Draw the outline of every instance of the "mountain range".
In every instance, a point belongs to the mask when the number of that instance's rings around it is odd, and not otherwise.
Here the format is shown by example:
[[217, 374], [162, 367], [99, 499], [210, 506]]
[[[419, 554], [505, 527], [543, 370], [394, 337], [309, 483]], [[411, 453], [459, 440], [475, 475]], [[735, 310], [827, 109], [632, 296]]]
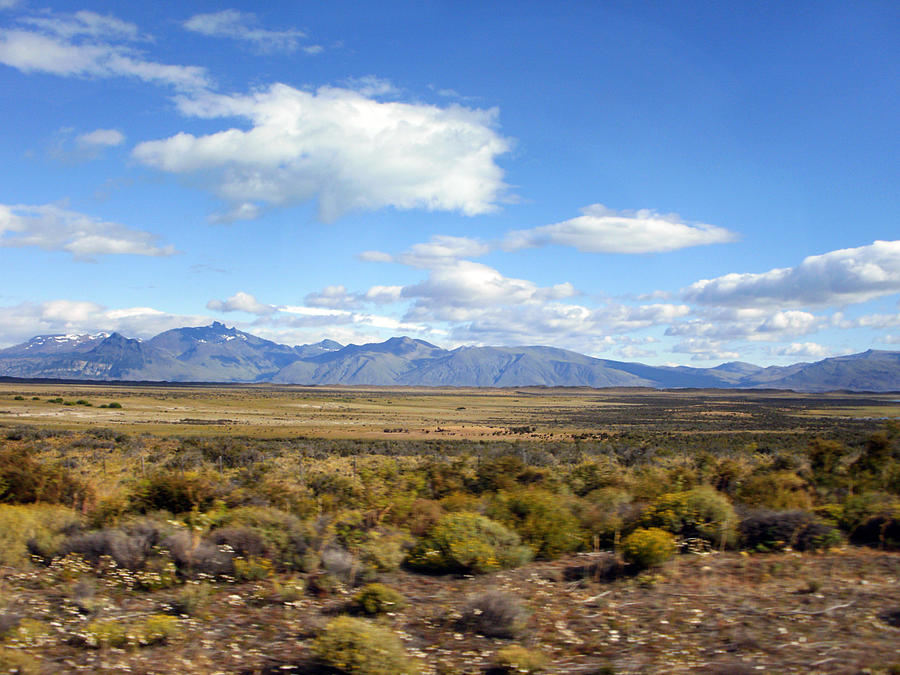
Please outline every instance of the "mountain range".
[[787, 366], [763, 367], [736, 361], [711, 368], [657, 366], [595, 358], [563, 349], [541, 346], [519, 347], [461, 347], [449, 351], [421, 340], [398, 336], [381, 343], [343, 345], [330, 339], [302, 346], [286, 346], [215, 322], [208, 326], [171, 329], [143, 342], [114, 333], [37, 336], [24, 343], [0, 351], [0, 376], [22, 378], [191, 382], [374, 385], [507, 387], [512, 386], [567, 386], [679, 388], [769, 388], [816, 392], [835, 390], [872, 391], [900, 391], [900, 352], [870, 350], [862, 353]]

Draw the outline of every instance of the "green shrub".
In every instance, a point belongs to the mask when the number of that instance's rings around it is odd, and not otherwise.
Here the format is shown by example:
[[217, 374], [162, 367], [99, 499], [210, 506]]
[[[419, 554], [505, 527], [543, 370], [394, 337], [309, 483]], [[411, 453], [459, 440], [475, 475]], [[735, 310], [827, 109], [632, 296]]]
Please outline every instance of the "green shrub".
[[170, 602], [171, 611], [176, 614], [196, 617], [202, 615], [209, 603], [210, 598], [212, 594], [212, 586], [204, 581], [199, 583], [187, 583]]
[[121, 403], [115, 402], [109, 402], [106, 407], [110, 409], [121, 409], [122, 407]]
[[13, 673], [17, 675], [37, 675], [42, 672], [41, 661], [21, 650], [0, 647], [0, 672], [5, 673]]
[[605, 487], [593, 491], [581, 500], [578, 511], [578, 516], [582, 526], [589, 533], [596, 536], [600, 543], [610, 545], [616, 540], [616, 535], [634, 524], [639, 514], [639, 506], [635, 504], [632, 495], [626, 490], [615, 487]]
[[130, 641], [128, 633], [128, 627], [124, 622], [114, 619], [93, 620], [84, 628], [84, 633], [87, 647], [105, 647], [122, 648], [128, 646]]
[[75, 529], [79, 526], [79, 516], [72, 510], [63, 506], [42, 504], [14, 505], [0, 504], [0, 565], [21, 565], [27, 563], [30, 550], [44, 551], [48, 556], [54, 554], [65, 537], [65, 532]]
[[375, 531], [370, 531], [367, 540], [360, 544], [358, 548], [360, 560], [363, 564], [378, 572], [389, 572], [397, 570], [405, 559], [407, 550], [411, 542], [409, 537], [398, 533], [387, 533]]
[[22, 618], [17, 621], [15, 626], [7, 630], [3, 636], [3, 641], [7, 646], [31, 649], [45, 645], [52, 640], [54, 631], [51, 625], [43, 621], [30, 618]]
[[242, 558], [235, 558], [233, 562], [235, 578], [241, 581], [257, 581], [271, 577], [274, 572], [274, 567], [270, 561], [264, 558], [260, 558], [252, 556], [246, 559]]
[[530, 674], [543, 672], [547, 665], [548, 659], [544, 654], [536, 650], [529, 649], [519, 645], [511, 645], [498, 650], [494, 660], [496, 668], [506, 673], [519, 673]]
[[85, 645], [91, 647], [104, 647], [119, 648], [156, 645], [165, 643], [178, 631], [178, 618], [163, 614], [155, 614], [140, 619], [122, 620], [116, 619], [94, 620], [87, 625], [84, 631]]
[[328, 623], [312, 644], [312, 651], [324, 664], [350, 675], [410, 675], [421, 672], [418, 665], [408, 656], [400, 639], [391, 631], [366, 620], [342, 615]]
[[580, 463], [572, 468], [566, 477], [566, 482], [573, 493], [579, 496], [584, 496], [596, 490], [615, 485], [622, 473], [621, 468], [611, 461], [600, 462], [596, 461]]
[[842, 528], [848, 533], [851, 543], [892, 550], [900, 550], [900, 498], [887, 493], [872, 492], [850, 498], [845, 504], [841, 521]]
[[676, 549], [676, 539], [672, 534], [659, 528], [639, 528], [626, 537], [622, 542], [621, 551], [625, 560], [640, 569], [644, 569], [662, 564], [674, 556]]
[[138, 481], [132, 492], [130, 501], [132, 509], [141, 513], [157, 511], [166, 511], [176, 515], [194, 510], [207, 510], [212, 506], [218, 495], [216, 487], [210, 479], [203, 475], [193, 472], [159, 471], [150, 476]]
[[0, 503], [23, 504], [39, 502], [71, 506], [84, 509], [92, 505], [95, 500], [95, 490], [89, 485], [84, 483], [61, 465], [40, 461], [25, 449], [17, 448], [13, 449], [0, 450]]
[[563, 553], [575, 550], [582, 545], [583, 539], [578, 520], [563, 503], [559, 495], [540, 489], [531, 489], [512, 492], [501, 492], [490, 503], [487, 515], [517, 532], [525, 543], [531, 547], [537, 557], [551, 560]]
[[138, 644], [142, 646], [156, 645], [166, 643], [178, 631], [178, 619], [172, 616], [161, 614], [154, 614], [143, 619], [134, 624], [133, 629]]
[[812, 502], [812, 498], [806, 482], [796, 472], [788, 470], [775, 471], [767, 470], [753, 474], [744, 481], [736, 491], [736, 500], [748, 506], [778, 510], [810, 509]]
[[389, 586], [379, 583], [371, 583], [362, 588], [353, 598], [353, 605], [360, 611], [370, 615], [374, 615], [389, 612], [400, 611], [406, 604], [406, 599], [402, 594]]
[[641, 518], [641, 524], [646, 527], [659, 528], [686, 538], [700, 538], [717, 545], [734, 544], [736, 540], [736, 527], [738, 520], [734, 510], [726, 496], [707, 486], [703, 486], [682, 492], [667, 493], [655, 500]]
[[412, 567], [431, 572], [462, 572], [483, 573], [499, 569], [518, 566], [531, 558], [531, 548], [521, 545], [519, 536], [499, 523], [479, 514], [467, 512], [460, 512], [444, 515], [411, 551], [408, 561]]

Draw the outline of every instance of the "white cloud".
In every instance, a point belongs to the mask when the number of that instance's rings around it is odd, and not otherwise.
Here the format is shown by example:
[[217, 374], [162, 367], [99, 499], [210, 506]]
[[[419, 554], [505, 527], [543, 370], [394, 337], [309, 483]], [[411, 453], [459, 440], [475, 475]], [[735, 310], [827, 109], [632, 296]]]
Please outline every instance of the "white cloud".
[[472, 316], [472, 311], [490, 307], [521, 304], [533, 300], [540, 289], [530, 281], [506, 277], [493, 268], [473, 261], [462, 260], [433, 269], [427, 279], [417, 284], [404, 287], [401, 293], [402, 297], [416, 300], [416, 309], [440, 320], [460, 321]]
[[655, 351], [642, 348], [632, 345], [628, 345], [619, 349], [617, 353], [623, 358], [628, 359], [638, 359], [643, 358], [654, 357], [658, 354]]
[[900, 313], [896, 314], [873, 314], [860, 317], [850, 324], [861, 327], [881, 329], [891, 327], [900, 326]]
[[389, 80], [372, 75], [368, 75], [360, 77], [344, 79], [341, 84], [347, 88], [356, 91], [365, 96], [370, 97], [393, 95], [398, 95], [403, 92]]
[[305, 319], [310, 318], [312, 322], [303, 320], [299, 322], [293, 321], [293, 325], [331, 325], [335, 323], [354, 324], [373, 328], [424, 334], [432, 333], [443, 334], [442, 330], [433, 328], [425, 324], [402, 320], [387, 316], [325, 307], [289, 306], [280, 306], [278, 311], [289, 314], [295, 314]]
[[886, 344], [896, 344], [900, 345], [900, 335], [885, 334], [879, 341]]
[[261, 214], [261, 210], [258, 205], [248, 202], [236, 204], [227, 211], [212, 214], [209, 218], [210, 222], [215, 223], [230, 223], [243, 220], [253, 220], [258, 218]]
[[203, 89], [211, 84], [204, 69], [199, 67], [163, 64], [146, 60], [134, 47], [120, 43], [138, 39], [137, 29], [134, 25], [109, 16], [85, 11], [70, 15], [47, 13], [19, 20], [28, 28], [0, 29], [0, 62], [26, 73], [43, 72], [63, 76], [98, 77], [134, 77], [147, 82], [170, 85], [183, 90]]
[[724, 360], [732, 360], [740, 358], [739, 352], [728, 350], [722, 342], [705, 338], [696, 338], [689, 338], [673, 346], [671, 350], [674, 353], [681, 353], [690, 354], [692, 360], [697, 361]]
[[58, 14], [46, 13], [42, 15], [21, 18], [20, 23], [38, 28], [44, 32], [52, 34], [65, 39], [69, 39], [80, 36], [129, 40], [139, 40], [139, 32], [136, 25], [109, 15], [103, 15], [90, 11], [84, 10], [71, 14]]
[[814, 332], [821, 329], [829, 320], [804, 311], [792, 310], [771, 312], [761, 308], [712, 308], [692, 311], [702, 317], [670, 325], [664, 333], [668, 336], [699, 337], [708, 339], [727, 340], [778, 341]]
[[863, 302], [879, 296], [900, 292], [900, 241], [876, 241], [872, 245], [834, 251], [820, 255], [807, 257], [797, 267], [776, 269], [756, 274], [730, 274], [713, 279], [697, 281], [684, 291], [685, 300], [707, 305], [734, 306], [769, 306], [773, 304], [789, 307], [839, 305]]
[[250, 96], [227, 96], [208, 93], [179, 99], [182, 113], [203, 118], [243, 117], [253, 123], [250, 130], [234, 128], [203, 136], [181, 133], [164, 140], [143, 142], [134, 149], [134, 156], [146, 165], [178, 174], [213, 174], [215, 192], [229, 203], [259, 202], [282, 205], [317, 199], [320, 217], [328, 222], [350, 211], [384, 208], [442, 210], [474, 215], [493, 211], [505, 187], [502, 170], [495, 164], [496, 157], [508, 151], [510, 143], [495, 132], [496, 111], [396, 102], [380, 102], [348, 89], [323, 87], [314, 92], [303, 91], [280, 83]]
[[762, 334], [793, 335], [805, 334], [815, 330], [821, 325], [822, 320], [809, 312], [794, 310], [776, 312], [769, 316], [755, 328], [754, 332]]
[[371, 302], [375, 304], [389, 304], [399, 301], [402, 295], [402, 286], [389, 286], [377, 285], [372, 287], [365, 293], [364, 297], [367, 302]]
[[637, 211], [614, 211], [598, 203], [581, 209], [583, 215], [559, 223], [523, 230], [508, 232], [502, 246], [508, 250], [551, 245], [571, 246], [583, 252], [596, 253], [618, 253], [633, 254], [663, 252], [694, 246], [735, 241], [738, 235], [720, 227], [700, 223], [687, 225], [677, 216], [660, 214], [646, 209]]
[[770, 350], [770, 353], [782, 356], [822, 359], [832, 355], [832, 350], [828, 347], [812, 342], [795, 343], [782, 347]]
[[125, 142], [125, 137], [123, 133], [115, 129], [98, 129], [93, 131], [77, 136], [75, 140], [76, 144], [85, 149], [91, 149], [109, 147], [114, 147], [120, 145]]
[[144, 231], [131, 229], [118, 223], [108, 222], [50, 204], [37, 206], [0, 204], [0, 247], [16, 247], [33, 246], [48, 250], [58, 250], [71, 252], [76, 260], [89, 261], [96, 255], [117, 255], [168, 256], [176, 253], [174, 246], [157, 246], [158, 236]]
[[[294, 29], [270, 30], [259, 27], [257, 18], [253, 13], [227, 9], [219, 12], [195, 15], [183, 23], [184, 29], [212, 37], [228, 38], [251, 44], [254, 49], [263, 52], [292, 52], [300, 48], [300, 41], [307, 36], [303, 31]], [[303, 49], [307, 53], [318, 53], [322, 49], [316, 45]]]
[[326, 287], [321, 291], [308, 294], [304, 299], [306, 305], [312, 307], [336, 308], [345, 309], [358, 308], [361, 304], [361, 294], [355, 293], [352, 294], [348, 293], [346, 287], [342, 285], [331, 285]]
[[149, 338], [165, 330], [188, 325], [206, 325], [212, 320], [207, 316], [170, 314], [150, 307], [138, 307], [111, 309], [97, 303], [64, 299], [58, 299], [40, 303], [25, 302], [19, 305], [0, 307], [0, 345], [7, 346], [25, 341], [36, 335], [94, 333], [100, 331], [119, 332], [128, 337]]
[[419, 243], [412, 246], [406, 252], [396, 255], [392, 255], [378, 251], [367, 251], [360, 254], [359, 259], [370, 262], [393, 262], [416, 268], [432, 269], [444, 265], [452, 264], [462, 258], [469, 258], [480, 257], [489, 253], [491, 249], [490, 245], [473, 238], [442, 235], [435, 235], [426, 243]]
[[343, 310], [358, 309], [365, 304], [374, 304], [381, 305], [394, 303], [401, 299], [403, 286], [389, 286], [377, 285], [372, 287], [364, 293], [356, 292], [349, 292], [344, 285], [330, 285], [317, 292], [310, 293], [305, 296], [304, 300], [306, 307], [339, 309]]
[[0, 10], [10, 9], [20, 4], [22, 0], [0, 0]]
[[234, 295], [225, 300], [210, 300], [207, 304], [207, 309], [222, 312], [230, 312], [239, 311], [262, 316], [274, 313], [278, 309], [274, 306], [259, 302], [253, 295], [240, 291]]

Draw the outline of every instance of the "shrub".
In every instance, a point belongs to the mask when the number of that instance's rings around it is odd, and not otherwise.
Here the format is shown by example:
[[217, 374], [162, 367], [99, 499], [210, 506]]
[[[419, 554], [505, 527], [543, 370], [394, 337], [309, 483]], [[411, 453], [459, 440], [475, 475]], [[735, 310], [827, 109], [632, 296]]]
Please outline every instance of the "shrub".
[[274, 568], [271, 562], [264, 558], [260, 558], [251, 556], [250, 558], [235, 558], [233, 562], [235, 578], [242, 581], [258, 581], [272, 576], [274, 572]]
[[176, 515], [194, 510], [205, 510], [212, 506], [218, 494], [213, 483], [203, 475], [193, 472], [160, 471], [138, 482], [131, 494], [131, 508], [141, 513], [157, 511], [166, 511]]
[[408, 559], [409, 565], [422, 570], [436, 572], [464, 572], [483, 573], [504, 568], [514, 567], [528, 561], [532, 555], [528, 546], [522, 546], [519, 537], [501, 524], [478, 514], [467, 512], [449, 513], [440, 519], [411, 552]]
[[652, 503], [641, 519], [642, 525], [653, 528], [660, 528], [683, 537], [704, 539], [716, 545], [733, 544], [736, 537], [737, 516], [727, 497], [709, 487], [704, 486], [685, 491], [664, 494]]
[[165, 643], [178, 631], [178, 621], [175, 617], [163, 614], [154, 614], [140, 621], [135, 625], [134, 630], [138, 644], [143, 646], [161, 644]]
[[84, 483], [60, 465], [38, 461], [27, 449], [14, 449], [0, 450], [0, 503], [17, 504], [36, 503], [40, 502], [65, 505], [83, 509], [89, 507], [95, 501], [95, 493], [92, 487]]
[[70, 509], [63, 506], [40, 504], [16, 505], [0, 504], [0, 565], [19, 565], [28, 562], [29, 550], [46, 552], [47, 558], [54, 553], [65, 537], [65, 533], [77, 529], [80, 521], [78, 515]]
[[14, 673], [18, 675], [37, 675], [43, 671], [40, 661], [22, 650], [0, 647], [0, 672], [7, 673]]
[[132, 531], [121, 529], [108, 529], [89, 532], [68, 537], [60, 546], [58, 553], [63, 556], [73, 553], [78, 554], [88, 561], [96, 565], [104, 555], [111, 557], [118, 566], [132, 570], [138, 570], [142, 568], [153, 549], [162, 539], [160, 531], [148, 523], [134, 524]]
[[155, 614], [141, 619], [126, 621], [117, 619], [95, 620], [86, 625], [84, 638], [86, 646], [120, 648], [140, 646], [148, 646], [166, 643], [170, 637], [177, 632], [178, 624], [178, 619], [172, 616], [161, 614]]
[[521, 673], [530, 674], [543, 672], [546, 667], [548, 660], [544, 654], [536, 650], [532, 650], [519, 645], [511, 645], [498, 650], [494, 659], [496, 668], [506, 673]]
[[[307, 570], [310, 555], [316, 535], [311, 525], [288, 513], [271, 507], [247, 506], [229, 510], [219, 522], [221, 528], [210, 533], [212, 540], [230, 544], [241, 555], [252, 555], [268, 557], [280, 570]], [[223, 534], [223, 529], [231, 534]]]
[[208, 542], [202, 540], [192, 532], [182, 531], [169, 536], [162, 544], [168, 550], [180, 574], [185, 577], [191, 577], [199, 575], [218, 576], [231, 576], [234, 572], [234, 562], [231, 553]]
[[202, 582], [200, 583], [187, 583], [169, 603], [171, 610], [174, 614], [191, 616], [195, 617], [201, 615], [207, 606], [212, 592], [212, 588], [209, 583]]
[[615, 541], [616, 535], [634, 524], [639, 516], [640, 505], [634, 503], [632, 495], [624, 489], [613, 487], [606, 487], [592, 491], [581, 501], [578, 515], [582, 525], [587, 531], [596, 536], [600, 543], [611, 544]]
[[28, 618], [22, 618], [17, 621], [15, 625], [7, 630], [3, 640], [11, 646], [17, 646], [23, 648], [33, 648], [47, 644], [52, 638], [54, 631], [50, 624], [40, 620]]
[[580, 463], [572, 468], [566, 477], [566, 482], [574, 494], [583, 497], [596, 490], [613, 485], [617, 482], [617, 476], [621, 474], [621, 468], [617, 466], [611, 461], [600, 463], [596, 461]]
[[270, 556], [272, 553], [259, 533], [248, 527], [227, 527], [215, 530], [209, 534], [206, 540], [217, 547], [228, 546], [235, 555], [247, 558]]
[[462, 610], [462, 615], [458, 622], [459, 628], [489, 637], [493, 637], [509, 639], [517, 637], [524, 631], [528, 618], [528, 614], [521, 602], [516, 596], [500, 591], [487, 591], [470, 599]]
[[347, 585], [354, 585], [359, 582], [363, 569], [358, 558], [350, 552], [345, 549], [337, 547], [330, 547], [323, 551], [320, 558], [320, 565], [325, 574], [334, 580]]
[[420, 672], [418, 665], [407, 655], [402, 643], [394, 633], [387, 629], [363, 619], [346, 616], [341, 616], [328, 623], [312, 644], [313, 653], [325, 664], [349, 675], [395, 675], [412, 674]]
[[625, 560], [640, 569], [645, 569], [662, 564], [674, 556], [676, 549], [676, 540], [672, 534], [659, 528], [639, 528], [626, 537], [622, 542], [622, 554]]
[[614, 553], [603, 552], [599, 553], [589, 554], [585, 563], [566, 567], [563, 572], [563, 578], [568, 581], [576, 581], [584, 579], [590, 579], [594, 581], [611, 581], [622, 574], [623, 562], [621, 558]]
[[436, 523], [445, 512], [440, 503], [434, 500], [426, 499], [417, 499], [412, 502], [406, 521], [406, 524], [412, 534], [416, 536], [421, 536]]
[[845, 505], [841, 522], [842, 527], [848, 532], [851, 543], [893, 550], [900, 550], [900, 499], [890, 494], [874, 492], [861, 495], [848, 499]]
[[104, 620], [97, 620], [91, 621], [84, 629], [86, 645], [92, 647], [107, 647], [122, 648], [129, 645], [128, 627], [121, 621], [114, 619], [108, 619]]
[[368, 567], [378, 572], [389, 572], [397, 570], [405, 559], [410, 543], [409, 537], [398, 534], [394, 534], [371, 531], [368, 539], [359, 546], [359, 556], [362, 563]]
[[772, 512], [763, 510], [749, 513], [740, 523], [740, 534], [742, 547], [762, 552], [767, 551], [778, 551], [790, 548], [800, 551], [808, 551], [828, 548], [841, 543], [841, 537], [835, 528], [823, 522], [811, 514], [803, 511]]
[[747, 506], [780, 510], [808, 509], [813, 502], [805, 481], [792, 470], [781, 470], [775, 471], [767, 470], [755, 474], [746, 479], [737, 490], [737, 500]]
[[371, 583], [361, 589], [353, 598], [353, 605], [360, 611], [372, 615], [401, 610], [406, 604], [406, 599], [402, 594], [389, 586], [379, 583]]
[[580, 547], [583, 542], [578, 521], [569, 509], [562, 503], [560, 496], [541, 489], [532, 489], [513, 492], [501, 492], [491, 503], [487, 515], [506, 525], [518, 533], [539, 558], [551, 559]]

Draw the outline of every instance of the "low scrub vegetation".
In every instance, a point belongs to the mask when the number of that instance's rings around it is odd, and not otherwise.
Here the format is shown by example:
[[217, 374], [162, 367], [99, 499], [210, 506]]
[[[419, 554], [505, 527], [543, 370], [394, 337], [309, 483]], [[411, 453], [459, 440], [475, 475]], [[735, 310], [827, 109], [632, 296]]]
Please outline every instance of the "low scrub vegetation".
[[[496, 672], [563, 672], [538, 645], [552, 633], [562, 635], [578, 654], [600, 654], [591, 635], [576, 634], [566, 626], [578, 610], [546, 625], [536, 617], [552, 593], [540, 594], [541, 584], [568, 584], [572, 589], [605, 583], [648, 593], [673, 574], [671, 560], [695, 553], [740, 561], [767, 554], [777, 562], [759, 573], [760, 580], [790, 573], [800, 578], [791, 593], [811, 599], [823, 594], [822, 581], [802, 574], [789, 552], [822, 554], [835, 547], [861, 547], [888, 552], [900, 549], [900, 425], [888, 424], [883, 431], [858, 438], [813, 438], [772, 448], [744, 442], [713, 447], [708, 439], [691, 454], [678, 439], [670, 449], [657, 437], [622, 434], [599, 441], [539, 445], [510, 442], [372, 443], [307, 439], [165, 438], [126, 435], [100, 429], [80, 434], [11, 426], [0, 437], [0, 566], [47, 608], [50, 591], [67, 618], [63, 629], [6, 592], [0, 602], [0, 666], [12, 672], [47, 672], [38, 648], [51, 645], [57, 657], [99, 665], [87, 654], [118, 651], [148, 655], [179, 646], [184, 632], [244, 607], [257, 613], [254, 626], [318, 612], [298, 631], [269, 637], [305, 641], [307, 666], [348, 673], [416, 673], [439, 652], [425, 653], [422, 638], [410, 639], [408, 617], [416, 614], [415, 631], [444, 630], [459, 641], [481, 640], [482, 668]], [[510, 591], [511, 575], [555, 563], [560, 567], [530, 581], [534, 597]], [[464, 588], [473, 579], [489, 584], [422, 611], [437, 588]], [[589, 610], [606, 636], [627, 635], [598, 601]], [[292, 662], [271, 663], [261, 652], [253, 667], [273, 671]]]

